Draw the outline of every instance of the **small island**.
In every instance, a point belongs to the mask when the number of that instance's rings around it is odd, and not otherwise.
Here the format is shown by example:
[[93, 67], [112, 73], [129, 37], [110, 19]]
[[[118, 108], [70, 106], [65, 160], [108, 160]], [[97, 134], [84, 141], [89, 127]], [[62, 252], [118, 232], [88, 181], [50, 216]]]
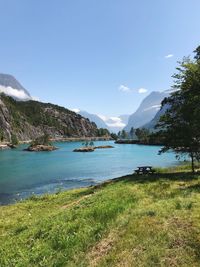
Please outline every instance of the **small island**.
[[50, 143], [50, 138], [48, 134], [46, 134], [44, 135], [39, 137], [34, 140], [28, 148], [24, 149], [25, 151], [34, 152], [51, 151], [57, 150], [58, 148], [52, 145], [51, 141]]
[[92, 152], [96, 150], [97, 149], [101, 149], [114, 148], [113, 146], [109, 145], [94, 146], [94, 144], [91, 140], [91, 142], [86, 142], [81, 145], [85, 145], [84, 146], [73, 150], [73, 152]]

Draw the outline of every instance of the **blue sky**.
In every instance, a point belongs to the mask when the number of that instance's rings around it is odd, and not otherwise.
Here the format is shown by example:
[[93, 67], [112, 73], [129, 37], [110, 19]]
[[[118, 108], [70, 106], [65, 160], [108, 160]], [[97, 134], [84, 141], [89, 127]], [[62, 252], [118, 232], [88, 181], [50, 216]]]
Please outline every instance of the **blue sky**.
[[200, 0], [194, 0], [99, 0], [0, 0], [0, 72], [13, 74], [30, 92], [34, 96], [39, 97], [42, 101], [55, 103], [70, 108], [77, 108], [99, 114], [113, 116], [132, 113], [147, 94], [154, 90], [162, 90], [170, 88], [172, 81], [171, 76], [174, 72], [177, 65], [177, 60], [181, 60], [183, 56], [192, 54], [196, 46], [200, 44]]

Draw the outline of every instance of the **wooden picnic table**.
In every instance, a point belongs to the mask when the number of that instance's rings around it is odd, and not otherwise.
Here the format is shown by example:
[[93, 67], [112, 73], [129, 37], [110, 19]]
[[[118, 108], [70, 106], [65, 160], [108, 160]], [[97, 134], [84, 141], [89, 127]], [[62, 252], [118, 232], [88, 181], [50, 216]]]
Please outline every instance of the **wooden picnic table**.
[[151, 174], [155, 173], [155, 169], [154, 171], [152, 166], [140, 166], [135, 170], [134, 170], [136, 174]]

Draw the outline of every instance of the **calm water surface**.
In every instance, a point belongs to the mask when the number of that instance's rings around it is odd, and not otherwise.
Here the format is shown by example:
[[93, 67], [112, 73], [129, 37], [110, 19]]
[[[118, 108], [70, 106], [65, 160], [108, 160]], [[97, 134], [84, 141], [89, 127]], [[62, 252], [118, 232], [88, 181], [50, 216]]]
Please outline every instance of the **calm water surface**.
[[76, 153], [71, 151], [76, 148], [82, 146], [80, 142], [64, 143], [54, 143], [60, 149], [52, 152], [27, 152], [22, 150], [27, 146], [23, 145], [14, 150], [8, 150], [0, 151], [0, 204], [6, 204], [26, 197], [32, 194], [39, 194], [57, 191], [62, 188], [66, 189], [91, 185], [98, 183], [104, 180], [132, 173], [137, 166], [148, 165], [163, 167], [178, 164], [173, 153], [167, 153], [160, 156], [158, 154], [159, 147], [155, 146], [127, 145], [114, 144], [114, 142], [110, 141], [108, 142], [95, 142], [95, 145], [103, 145], [109, 144], [115, 147], [112, 149], [100, 149], [90, 153]]

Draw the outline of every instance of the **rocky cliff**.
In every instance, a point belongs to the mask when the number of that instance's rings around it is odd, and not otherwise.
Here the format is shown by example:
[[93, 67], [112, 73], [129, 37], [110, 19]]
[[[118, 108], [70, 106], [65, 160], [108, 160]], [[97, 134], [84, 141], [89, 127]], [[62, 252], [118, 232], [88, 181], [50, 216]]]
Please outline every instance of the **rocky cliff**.
[[26, 102], [22, 101], [17, 101], [10, 97], [0, 93], [0, 139], [6, 141], [10, 141], [12, 135], [16, 136], [18, 140], [22, 141], [35, 139], [37, 137], [47, 133], [53, 138], [72, 137], [92, 137], [97, 136], [98, 131], [95, 123], [90, 122], [88, 119], [84, 118], [80, 115], [73, 112], [63, 107], [62, 107], [48, 103], [43, 103], [31, 100]]

